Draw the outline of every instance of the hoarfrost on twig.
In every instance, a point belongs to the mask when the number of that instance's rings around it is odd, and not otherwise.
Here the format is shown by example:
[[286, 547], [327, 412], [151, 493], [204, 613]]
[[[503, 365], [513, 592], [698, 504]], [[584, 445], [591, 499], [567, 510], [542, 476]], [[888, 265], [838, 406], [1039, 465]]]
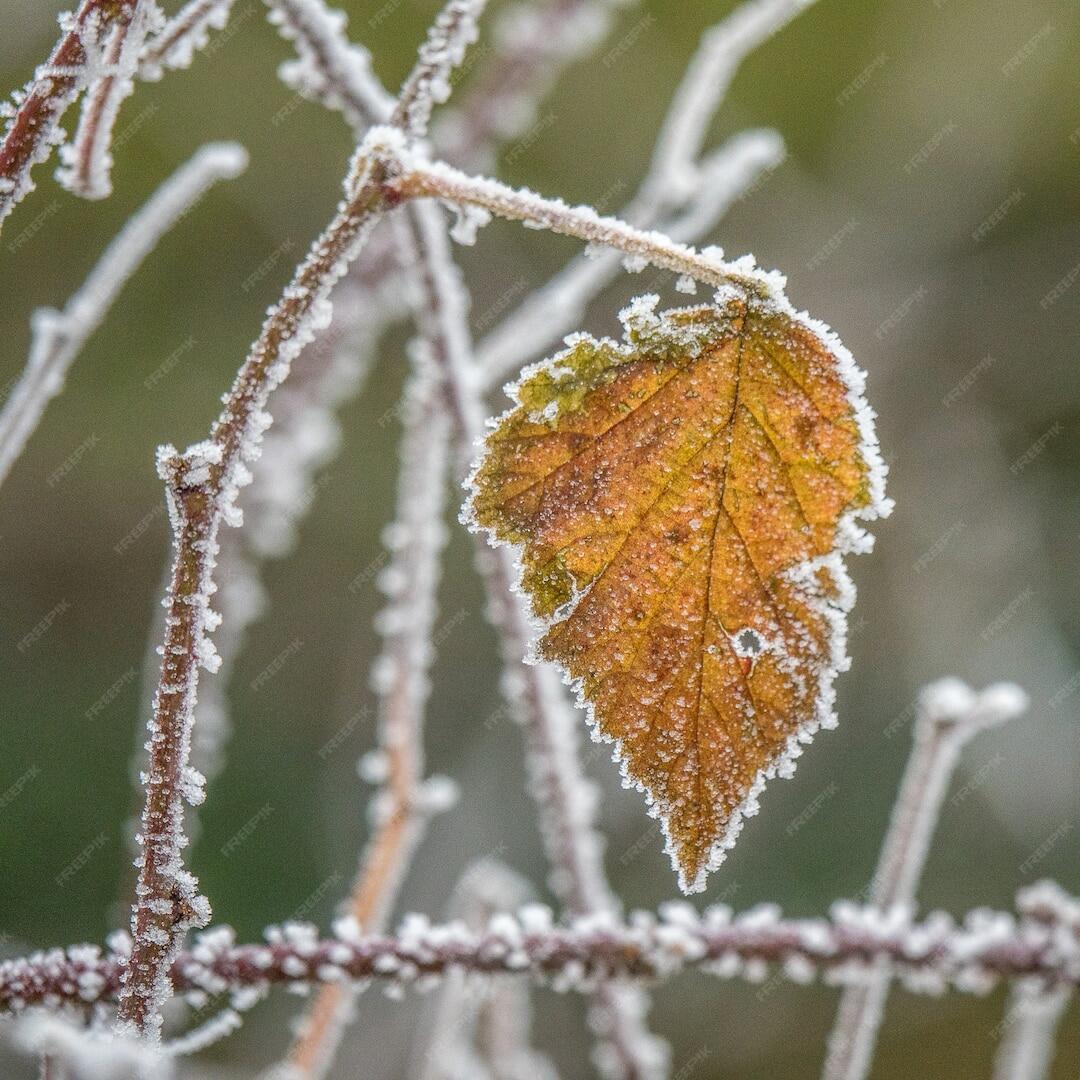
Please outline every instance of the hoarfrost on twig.
[[439, 13], [419, 51], [417, 63], [401, 88], [389, 122], [414, 138], [425, 137], [434, 105], [447, 101], [451, 91], [450, 73], [462, 62], [466, 49], [478, 36], [477, 21], [486, 4], [486, 0], [450, 0]]
[[304, 96], [342, 113], [352, 128], [359, 133], [373, 120], [384, 121], [389, 117], [395, 103], [372, 72], [370, 53], [361, 46], [348, 41], [344, 34], [346, 19], [344, 13], [331, 9], [321, 0], [266, 0], [270, 10], [270, 21], [277, 26], [282, 36], [294, 43], [298, 58], [284, 62], [279, 69], [279, 75], [285, 83]]
[[[270, 309], [259, 336], [239, 370], [209, 437], [180, 454], [171, 445], [159, 449], [159, 472], [166, 484], [175, 554], [169, 590], [161, 673], [149, 726], [149, 763], [139, 839], [141, 851], [132, 920], [133, 949], [120, 997], [119, 1022], [122, 1029], [134, 1028], [154, 1039], [159, 1035], [162, 1006], [169, 995], [168, 968], [188, 928], [208, 921], [209, 905], [195, 892], [195, 881], [182, 867], [181, 851], [186, 843], [179, 783], [189, 757], [200, 666], [215, 668], [219, 662], [206, 635], [219, 620], [208, 615], [221, 524], [240, 524], [235, 498], [252, 477], [247, 465], [258, 457], [264, 433], [273, 421], [266, 408], [270, 394], [287, 376], [291, 362], [330, 320], [329, 294], [359, 252], [370, 230], [386, 208], [379, 172], [365, 144], [359, 151], [344, 184], [349, 197], [314, 243], [276, 305]], [[182, 905], [179, 917], [156, 910], [155, 901], [174, 899]]]
[[109, 24], [105, 37], [100, 42], [101, 56], [84, 94], [78, 127], [73, 141], [60, 147], [60, 166], [56, 172], [56, 180], [70, 192], [86, 199], [103, 199], [111, 194], [112, 134], [121, 104], [134, 91], [134, 79], [140, 63], [140, 58], [146, 39], [164, 25], [164, 18], [154, 0], [139, 0], [132, 8], [122, 8]]
[[[83, 0], [75, 14], [66, 13], [59, 17], [61, 36], [47, 61], [38, 67], [29, 83], [15, 97], [15, 105], [3, 111], [8, 120], [0, 146], [0, 225], [22, 199], [33, 190], [31, 171], [34, 166], [47, 160], [55, 146], [62, 144], [67, 136], [59, 124], [66, 110], [98, 73], [97, 47], [108, 34], [113, 6], [105, 0]], [[135, 4], [133, 0], [116, 13], [129, 17]]]
[[[627, 919], [586, 915], [559, 924], [548, 909], [529, 904], [514, 915], [503, 914], [476, 933], [460, 921], [433, 925], [420, 916], [406, 916], [395, 936], [364, 936], [351, 920], [337, 925], [337, 937], [320, 939], [312, 927], [300, 924], [268, 929], [266, 943], [237, 944], [221, 928], [200, 936], [193, 948], [178, 955], [171, 970], [178, 992], [204, 1001], [203, 995], [278, 985], [313, 984], [342, 977], [410, 985], [457, 970], [486, 974], [527, 975], [585, 993], [617, 976], [656, 982], [693, 969], [721, 979], [751, 979], [775, 963], [781, 972], [796, 971], [801, 984], [813, 973], [831, 984], [853, 986], [878, 977], [883, 965], [913, 993], [939, 994], [944, 986], [961, 993], [982, 994], [1002, 980], [1036, 979], [1047, 989], [1080, 986], [1080, 939], [1076, 915], [1080, 902], [1053, 887], [1068, 903], [1039, 913], [973, 910], [958, 924], [948, 915], [933, 912], [917, 922], [877, 908], [837, 902], [829, 918], [786, 918], [770, 905], [735, 915], [723, 905], [697, 912], [687, 904], [665, 905], [657, 912], [632, 912]], [[0, 961], [0, 1014], [18, 1014], [39, 1005], [88, 1004], [109, 1000], [116, 993], [123, 957], [86, 944]]]
[[187, 68], [192, 62], [195, 52], [208, 46], [210, 30], [222, 30], [226, 25], [235, 0], [190, 0], [144, 46], [139, 58], [138, 74], [141, 79], [155, 81], [161, 78], [166, 70]]
[[393, 175], [393, 188], [403, 198], [435, 198], [453, 205], [464, 204], [482, 207], [491, 214], [567, 235], [591, 244], [615, 248], [625, 256], [638, 257], [651, 264], [719, 288], [734, 285], [757, 295], [773, 298], [783, 293], [784, 277], [776, 272], [765, 273], [756, 267], [751, 256], [728, 263], [717, 256], [674, 241], [659, 231], [639, 229], [617, 218], [600, 215], [590, 206], [572, 206], [557, 198], [546, 198], [526, 189], [515, 189], [489, 177], [470, 176], [444, 163], [429, 161], [417, 152], [391, 146], [387, 164]]
[[490, 170], [494, 162], [494, 145], [527, 133], [537, 120], [538, 104], [568, 66], [593, 52], [611, 28], [617, 10], [631, 6], [634, 0], [547, 0], [541, 3], [516, 3], [500, 10], [490, 33], [491, 41], [488, 62], [467, 90], [460, 104], [441, 111], [433, 127], [433, 141], [445, 158], [466, 167]]

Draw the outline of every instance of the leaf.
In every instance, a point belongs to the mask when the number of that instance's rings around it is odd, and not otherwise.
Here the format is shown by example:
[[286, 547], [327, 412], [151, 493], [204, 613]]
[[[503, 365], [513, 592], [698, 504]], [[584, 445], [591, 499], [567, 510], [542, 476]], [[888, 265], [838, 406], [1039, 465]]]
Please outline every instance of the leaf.
[[685, 891], [698, 891], [736, 838], [743, 817], [754, 813], [765, 779], [791, 774], [801, 746], [820, 727], [834, 727], [832, 680], [845, 665], [846, 614], [855, 596], [840, 555], [869, 548], [871, 540], [854, 522], [888, 512], [871, 413], [862, 398], [863, 376], [834, 334], [785, 305], [728, 293], [713, 304], [655, 314], [656, 297], [639, 298], [623, 314], [625, 344], [575, 335], [564, 352], [527, 370], [510, 392], [517, 405], [497, 421], [473, 475], [467, 521], [520, 550], [520, 585], [544, 631], [536, 644], [537, 657], [562, 666], [602, 739], [613, 741], [626, 781], [645, 791]]

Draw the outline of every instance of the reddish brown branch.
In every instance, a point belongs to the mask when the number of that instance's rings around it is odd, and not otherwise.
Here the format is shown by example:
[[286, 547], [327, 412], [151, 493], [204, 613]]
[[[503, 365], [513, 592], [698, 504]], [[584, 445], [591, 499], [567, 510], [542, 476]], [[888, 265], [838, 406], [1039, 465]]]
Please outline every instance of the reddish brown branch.
[[46, 62], [27, 86], [0, 143], [0, 223], [32, 188], [30, 173], [33, 166], [46, 160], [57, 142], [58, 122], [82, 89], [81, 77], [88, 58], [86, 42], [89, 35], [99, 38], [111, 22], [118, 19], [130, 19], [135, 8], [135, 0], [84, 0], [76, 14], [61, 22], [64, 33]]
[[120, 998], [119, 1022], [153, 1035], [160, 1026], [160, 1008], [168, 993], [168, 969], [189, 927], [208, 918], [208, 904], [196, 895], [196, 881], [182, 868], [183, 828], [182, 799], [198, 781], [186, 773], [199, 666], [214, 666], [214, 654], [206, 635], [216, 623], [208, 608], [220, 523], [234, 512], [235, 491], [249, 479], [244, 461], [252, 456], [270, 419], [263, 410], [269, 394], [287, 374], [289, 362], [312, 337], [317, 322], [329, 315], [327, 294], [358, 252], [370, 226], [387, 206], [382, 167], [359, 162], [349, 187], [350, 195], [324, 233], [317, 239], [276, 306], [271, 311], [235, 381], [209, 439], [180, 454], [169, 446], [160, 453], [159, 468], [166, 483], [173, 523], [175, 559], [169, 591], [162, 666], [149, 729], [149, 763], [139, 842], [142, 849], [132, 915], [133, 949]]
[[[589, 917], [567, 926], [552, 926], [547, 909], [525, 908], [518, 918], [502, 914], [480, 933], [457, 923], [433, 927], [413, 916], [395, 937], [366, 936], [348, 940], [316, 938], [312, 927], [297, 926], [269, 932], [267, 944], [235, 945], [227, 931], [208, 932], [196, 948], [178, 955], [171, 968], [176, 990], [218, 993], [239, 988], [362, 980], [406, 983], [456, 970], [476, 973], [529, 975], [582, 991], [615, 977], [661, 981], [688, 970], [758, 982], [767, 975], [767, 965], [782, 965], [783, 974], [800, 983], [820, 976], [831, 982], [858, 982], [880, 971], [882, 962], [913, 992], [938, 993], [947, 986], [965, 993], [982, 993], [1001, 979], [1037, 978], [1049, 987], [1080, 985], [1080, 905], [1049, 882], [1035, 888], [1050, 900], [1050, 910], [1041, 914], [1028, 904], [1019, 915], [981, 910], [970, 913], [959, 927], [946, 915], [933, 914], [918, 922], [872, 908], [836, 905], [830, 918], [786, 919], [770, 908], [753, 909], [735, 918], [721, 908], [698, 915], [682, 904], [661, 909], [659, 916], [638, 911], [627, 921]], [[35, 1005], [90, 1004], [117, 996], [123, 969], [122, 959], [91, 946], [78, 946], [0, 962], [0, 1013], [9, 1014]]]

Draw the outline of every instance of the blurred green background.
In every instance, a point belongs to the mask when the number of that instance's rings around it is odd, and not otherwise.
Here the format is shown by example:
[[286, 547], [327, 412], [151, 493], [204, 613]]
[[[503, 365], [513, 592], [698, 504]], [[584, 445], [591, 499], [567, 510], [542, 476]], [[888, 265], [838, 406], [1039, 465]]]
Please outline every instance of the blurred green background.
[[[926, 908], [1009, 907], [1017, 888], [1046, 875], [1079, 892], [1080, 514], [1079, 287], [1046, 297], [1080, 263], [1080, 9], [1070, 2], [822, 0], [747, 61], [714, 125], [714, 144], [747, 125], [778, 128], [790, 158], [735, 207], [711, 241], [787, 272], [792, 301], [832, 324], [867, 371], [896, 505], [872, 555], [852, 560], [861, 596], [853, 619], [853, 669], [838, 681], [840, 730], [820, 736], [789, 783], [776, 782], [702, 901], [777, 902], [792, 914], [813, 914], [866, 886], [907, 752], [911, 703], [921, 683], [951, 673], [977, 684], [1013, 678], [1032, 695], [1029, 714], [971, 745], [942, 819], [920, 896]], [[188, 70], [139, 87], [120, 117], [114, 196], [96, 205], [73, 199], [39, 166], [36, 191], [5, 224], [0, 243], [0, 385], [5, 395], [25, 363], [32, 309], [64, 302], [131, 211], [203, 141], [236, 138], [252, 152], [245, 176], [217, 186], [163, 242], [116, 303], [0, 493], [0, 717], [0, 929], [5, 952], [102, 937], [119, 922], [134, 750], [147, 716], [141, 676], [168, 543], [153, 449], [203, 438], [231, 376], [291, 269], [282, 258], [254, 288], [241, 286], [276, 251], [302, 251], [333, 211], [351, 142], [340, 119], [306, 103], [273, 120], [293, 96], [274, 71], [290, 54], [254, 0], [239, 0], [227, 36]], [[363, 397], [343, 409], [344, 453], [326, 472], [296, 553], [267, 569], [271, 602], [231, 683], [236, 733], [188, 856], [220, 920], [249, 940], [316, 897], [308, 916], [325, 926], [350, 879], [368, 826], [354, 760], [373, 744], [368, 673], [377, 649], [375, 586], [351, 593], [347, 585], [375, 558], [393, 505], [398, 424], [380, 422], [397, 398], [403, 374], [404, 331], [389, 335]], [[401, 908], [442, 916], [456, 878], [475, 856], [494, 853], [543, 887], [544, 864], [524, 783], [519, 732], [508, 722], [484, 723], [499, 707], [496, 650], [461, 529], [454, 528], [441, 595], [443, 634], [428, 722], [429, 766], [461, 783], [461, 804], [433, 825], [406, 882]], [[699, 34], [732, 5], [654, 0], [621, 12], [610, 42], [632, 41], [617, 64], [577, 63], [544, 106], [545, 125], [497, 169], [503, 178], [586, 203], [643, 175], [657, 126]], [[768, 990], [688, 975], [657, 992], [652, 1017], [688, 1078], [815, 1077], [837, 992], [770, 983]], [[989, 1077], [1004, 994], [985, 998], [892, 996], [874, 1077]], [[612, 881], [627, 905], [651, 907], [674, 893], [674, 880], [637, 795], [623, 791], [604, 750], [592, 753]], [[496, 224], [459, 255], [482, 313], [520, 276], [539, 283], [577, 249], [570, 241]], [[424, 1001], [389, 1002], [369, 992], [335, 1076], [408, 1076], [408, 1047], [423, 1036]], [[348, 1], [350, 27], [390, 86], [401, 81], [436, 4]], [[0, 0], [0, 86], [18, 87], [53, 44], [57, 3]], [[207, 1058], [214, 1076], [271, 1063], [285, 1047], [296, 998], [278, 994]], [[581, 1001], [537, 991], [537, 1035], [567, 1078], [589, 1075]], [[641, 284], [629, 277], [592, 306], [586, 330], [615, 333], [617, 308]], [[1080, 1073], [1080, 1024], [1074, 1011], [1064, 1024], [1053, 1077]], [[295, 639], [303, 644], [268, 687], [252, 681]], [[190, 337], [195, 345], [149, 390], [144, 380]], [[51, 611], [53, 626], [27, 649], [17, 644]], [[58, 482], [48, 478], [80, 446], [80, 463]], [[118, 679], [123, 688], [107, 708], [86, 714]], [[226, 844], [256, 814], [259, 825], [242, 845]], [[56, 884], [63, 867], [87, 850], [84, 868]], [[115, 546], [146, 518], [145, 532], [119, 554]], [[788, 827], [816, 799], [820, 808], [802, 828]], [[4, 1057], [3, 1075], [35, 1075]], [[339, 751], [319, 750], [344, 729]]]

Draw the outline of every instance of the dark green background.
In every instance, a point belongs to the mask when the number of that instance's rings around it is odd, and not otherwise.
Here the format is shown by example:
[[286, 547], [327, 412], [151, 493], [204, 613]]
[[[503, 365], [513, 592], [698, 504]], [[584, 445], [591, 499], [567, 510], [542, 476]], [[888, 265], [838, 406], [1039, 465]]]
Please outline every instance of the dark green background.
[[[831, 324], [867, 370], [897, 508], [870, 555], [853, 561], [861, 596], [854, 618], [853, 669], [839, 681], [840, 730], [821, 736], [790, 783], [775, 783], [704, 900], [776, 901], [793, 914], [814, 914], [867, 883], [908, 747], [907, 728], [884, 734], [926, 680], [953, 672], [977, 684], [1010, 677], [1031, 693], [1031, 713], [971, 746], [956, 784], [979, 777], [968, 797], [947, 804], [920, 896], [927, 908], [1008, 907], [1017, 887], [1049, 875], [1076, 892], [1080, 691], [1049, 704], [1080, 667], [1078, 287], [1045, 308], [1039, 301], [1080, 261], [1080, 12], [1069, 2], [823, 0], [745, 64], [715, 124], [714, 143], [747, 125], [778, 127], [791, 156], [709, 239], [788, 273], [791, 300]], [[25, 363], [30, 311], [65, 301], [132, 209], [204, 140], [238, 138], [253, 158], [244, 177], [219, 186], [161, 244], [88, 346], [0, 495], [0, 792], [37, 770], [0, 813], [0, 926], [6, 951], [100, 938], [118, 922], [131, 763], [147, 715], [139, 683], [168, 540], [163, 515], [121, 556], [113, 546], [163, 498], [152, 464], [155, 445], [203, 438], [230, 378], [290, 270], [285, 258], [253, 289], [240, 285], [285, 242], [300, 252], [332, 213], [351, 143], [341, 120], [305, 103], [275, 124], [291, 93], [274, 76], [288, 53], [253, 0], [238, 0], [231, 36], [187, 71], [138, 88], [117, 125], [133, 127], [117, 156], [115, 194], [103, 204], [75, 201], [38, 167], [38, 189], [6, 223], [0, 241], [0, 384], [6, 391]], [[390, 335], [363, 397], [343, 410], [344, 453], [328, 470], [296, 553], [266, 572], [272, 601], [233, 680], [236, 733], [225, 770], [211, 788], [190, 860], [220, 919], [249, 939], [321, 891], [311, 917], [325, 925], [349, 879], [367, 826], [354, 759], [373, 743], [370, 718], [353, 725], [340, 751], [323, 759], [317, 751], [367, 704], [378, 595], [347, 586], [379, 553], [379, 531], [392, 514], [398, 426], [381, 422], [402, 385], [404, 333]], [[508, 723], [483, 724], [498, 707], [496, 652], [464, 540], [455, 527], [442, 590], [443, 619], [459, 619], [440, 649], [428, 725], [429, 764], [462, 784], [460, 807], [434, 824], [406, 884], [402, 907], [441, 916], [456, 878], [475, 855], [495, 853], [539, 883], [545, 871], [523, 778], [519, 733]], [[653, 2], [621, 14], [611, 40], [636, 35], [620, 63], [578, 63], [543, 108], [552, 118], [529, 147], [498, 166], [502, 178], [585, 202], [642, 176], [659, 119], [699, 34], [731, 5]], [[694, 1078], [816, 1076], [836, 991], [782, 984], [769, 991], [687, 975], [656, 994], [653, 1018]], [[893, 997], [874, 1077], [988, 1077], [1004, 996], [915, 998]], [[621, 858], [652, 825], [603, 752], [592, 754], [613, 883], [628, 905], [652, 906], [673, 894], [674, 880], [655, 838], [637, 858]], [[576, 249], [572, 242], [496, 224], [460, 255], [481, 313], [519, 276], [540, 282]], [[336, 1076], [402, 1076], [420, 1007], [369, 994]], [[391, 86], [401, 79], [436, 5], [405, 0], [387, 17], [372, 19], [383, 3], [349, 2], [350, 26]], [[56, 3], [0, 0], [0, 86], [19, 86], [52, 46]], [[212, 1055], [214, 1076], [270, 1063], [283, 1048], [296, 999], [280, 994]], [[588, 1075], [580, 1002], [538, 991], [539, 1034], [568, 1078]], [[592, 307], [587, 329], [614, 333], [618, 306], [636, 287], [629, 277]], [[1054, 1077], [1080, 1071], [1080, 1024], [1065, 1021]], [[304, 644], [268, 688], [252, 692], [250, 683], [295, 638]], [[143, 382], [189, 335], [196, 344], [152, 391]], [[138, 671], [110, 707], [89, 721], [85, 711], [127, 670]], [[70, 475], [50, 486], [46, 477], [89, 437], [97, 441]], [[30, 649], [16, 643], [60, 602], [68, 607]], [[267, 804], [253, 836], [226, 858], [221, 846]], [[90, 843], [95, 853], [61, 889], [55, 875]], [[791, 837], [786, 826], [833, 783], [817, 814]], [[972, 234], [1005, 199], [1015, 205], [983, 239]], [[1009, 467], [1049, 430], [1044, 453], [1019, 472]], [[977, 365], [980, 377], [949, 407], [942, 400]], [[1033, 872], [1021, 867], [1051, 835], [1061, 837]], [[911, 312], [888, 333], [878, 328], [913, 293]], [[938, 147], [920, 167], [904, 166], [939, 131]], [[874, 71], [858, 94], [844, 88], [871, 64]], [[823, 262], [814, 255], [841, 231], [845, 238]]]

